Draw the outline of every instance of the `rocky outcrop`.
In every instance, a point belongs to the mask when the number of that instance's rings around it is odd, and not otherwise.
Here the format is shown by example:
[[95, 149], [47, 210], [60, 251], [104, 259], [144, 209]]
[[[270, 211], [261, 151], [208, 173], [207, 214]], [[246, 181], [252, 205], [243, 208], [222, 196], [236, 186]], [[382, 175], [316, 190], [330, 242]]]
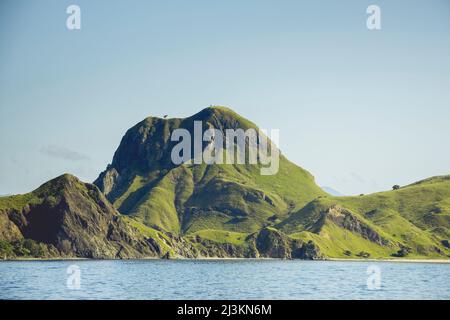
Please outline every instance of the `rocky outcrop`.
[[102, 190], [104, 194], [109, 194], [117, 184], [119, 181], [119, 174], [115, 168], [111, 168], [109, 167], [103, 172], [102, 172], [97, 180], [98, 187]]
[[360, 235], [364, 238], [380, 245], [387, 245], [389, 242], [385, 239], [377, 232], [372, 228], [358, 218], [348, 210], [336, 205], [331, 207], [323, 213], [322, 218], [322, 224], [325, 219], [327, 219], [331, 221], [338, 226]]
[[168, 253], [170, 258], [178, 257], [189, 258], [195, 258], [199, 257], [199, 252], [191, 242], [182, 237], [174, 235], [170, 233], [167, 233], [167, 237], [161, 239], [170, 249], [172, 253]]
[[319, 249], [314, 243], [313, 241], [304, 242], [297, 239], [293, 239], [289, 237], [281, 231], [273, 228], [264, 228], [258, 232], [249, 236], [247, 239], [248, 244], [254, 251], [254, 257], [261, 258], [301, 259], [310, 260], [319, 260], [324, 258]]
[[312, 240], [307, 241], [309, 242], [304, 243], [300, 246], [299, 246], [292, 251], [292, 258], [296, 259], [309, 260], [320, 260], [324, 259], [324, 258], [319, 249], [314, 243]]
[[264, 228], [256, 235], [255, 242], [259, 257], [266, 257], [287, 259], [291, 259], [291, 245], [290, 241], [286, 235], [279, 231], [275, 229], [269, 228]]
[[24, 238], [20, 231], [18, 227], [9, 219], [8, 213], [7, 209], [2, 211], [0, 209], [0, 240], [9, 241], [7, 242], [18, 241]]
[[198, 237], [195, 239], [191, 240], [197, 245], [198, 249], [199, 257], [218, 258], [255, 258], [258, 256], [258, 252], [252, 243], [239, 246], [229, 243], [220, 243]]

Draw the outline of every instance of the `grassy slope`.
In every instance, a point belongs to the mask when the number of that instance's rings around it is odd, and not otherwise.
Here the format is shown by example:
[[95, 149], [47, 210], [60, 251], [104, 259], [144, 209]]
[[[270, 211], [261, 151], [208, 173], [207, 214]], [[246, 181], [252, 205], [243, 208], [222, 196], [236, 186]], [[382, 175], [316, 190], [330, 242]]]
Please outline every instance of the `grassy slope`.
[[0, 197], [0, 210], [5, 209], [13, 209], [20, 210], [25, 206], [28, 204], [33, 203], [39, 204], [42, 200], [40, 199], [32, 193], [28, 193], [26, 194], [17, 195], [2, 197]]
[[165, 254], [167, 252], [173, 253], [171, 247], [167, 244], [170, 240], [167, 235], [161, 232], [147, 226], [132, 218], [126, 216], [122, 216], [122, 219], [127, 223], [133, 227], [140, 231], [140, 233], [147, 237], [154, 239], [160, 246], [162, 250], [162, 254]]
[[404, 187], [398, 190], [377, 193], [365, 196], [357, 197], [340, 197], [339, 200], [345, 206], [360, 212], [364, 213], [374, 221], [382, 222], [388, 220], [395, 212], [421, 229], [431, 232], [439, 232], [438, 228], [442, 228], [441, 234], [449, 237], [448, 230], [450, 227], [450, 176], [444, 176], [427, 179]]
[[[315, 200], [281, 223], [279, 227], [293, 237], [308, 240], [314, 240], [328, 257], [346, 258], [344, 251], [348, 250], [352, 252], [352, 258], [357, 253], [362, 251], [370, 253], [372, 257], [387, 257], [394, 253], [402, 246], [410, 247], [413, 251], [407, 256], [411, 258], [430, 257], [442, 257], [450, 254], [449, 250], [442, 245], [441, 240], [449, 239], [450, 215], [450, 176], [432, 178], [409, 185], [397, 190], [377, 193], [365, 196], [351, 197], [328, 197]], [[389, 241], [389, 245], [381, 246], [362, 238], [359, 234], [340, 228], [328, 220], [319, 230], [312, 231], [312, 227], [319, 217], [321, 212], [334, 205], [338, 205], [350, 210], [357, 217]], [[436, 248], [440, 249], [443, 254], [437, 253]]]
[[[323, 192], [314, 184], [313, 178], [303, 171], [286, 160], [281, 159], [279, 175], [271, 176], [260, 176], [258, 166], [220, 165], [184, 165], [171, 170], [138, 202], [133, 210], [133, 216], [150, 226], [155, 225], [169, 231], [179, 233], [186, 233], [195, 232], [202, 229], [214, 229], [247, 232], [253, 232], [271, 222], [267, 220], [275, 214], [281, 219], [287, 216], [289, 211], [301, 206]], [[183, 214], [187, 209], [191, 210], [200, 209], [194, 214]]]
[[[304, 241], [313, 240], [314, 242], [327, 257], [336, 258], [355, 258], [355, 255], [361, 252], [368, 252], [372, 258], [380, 258], [387, 257], [392, 253], [396, 251], [391, 249], [393, 248], [380, 246], [354, 233], [338, 227], [331, 223], [326, 223], [319, 234], [306, 231], [298, 233], [291, 234], [290, 237], [296, 239], [300, 239]], [[351, 252], [350, 256], [343, 254], [347, 250]]]

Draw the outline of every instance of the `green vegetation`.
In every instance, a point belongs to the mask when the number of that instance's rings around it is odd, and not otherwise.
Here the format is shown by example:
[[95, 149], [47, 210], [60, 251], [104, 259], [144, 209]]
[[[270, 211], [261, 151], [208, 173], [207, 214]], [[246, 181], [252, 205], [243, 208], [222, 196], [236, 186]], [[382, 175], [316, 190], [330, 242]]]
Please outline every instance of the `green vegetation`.
[[169, 244], [170, 240], [168, 236], [164, 233], [149, 227], [145, 225], [134, 219], [124, 216], [122, 216], [122, 219], [131, 226], [137, 229], [140, 233], [146, 237], [154, 239], [160, 246], [164, 254], [168, 252], [170, 252], [173, 254], [172, 250]]
[[[289, 235], [295, 239], [300, 239], [306, 242], [307, 241], [311, 240], [319, 247], [321, 252], [327, 257], [332, 258], [346, 258], [350, 257], [355, 258], [359, 252], [369, 252], [372, 258], [379, 258], [388, 257], [397, 250], [390, 247], [384, 247], [363, 238], [358, 234], [346, 230], [339, 227], [332, 223], [327, 223], [321, 230], [319, 234], [306, 231]], [[355, 256], [348, 255], [347, 251], [355, 253]]]
[[20, 210], [24, 207], [29, 204], [38, 203], [41, 201], [35, 194], [31, 193], [26, 193], [28, 194], [10, 196], [2, 197], [0, 197], [0, 210], [13, 209]]
[[43, 243], [39, 243], [31, 239], [22, 239], [22, 240], [11, 242], [0, 240], [0, 259], [28, 258], [49, 258], [52, 254], [47, 245]]
[[13, 245], [9, 242], [8, 241], [0, 240], [0, 259], [9, 259], [15, 257]]
[[192, 240], [193, 238], [197, 237], [219, 243], [230, 243], [236, 245], [244, 245], [248, 234], [244, 233], [226, 231], [222, 230], [202, 230], [197, 232], [196, 232], [189, 235], [188, 238]]
[[[295, 238], [308, 239], [314, 240], [324, 254], [329, 257], [342, 258], [351, 256], [349, 252], [353, 253], [358, 257], [365, 257], [359, 253], [369, 253], [371, 258], [394, 257], [424, 258], [444, 258], [450, 255], [450, 249], [443, 244], [449, 238], [450, 218], [450, 176], [430, 178], [392, 191], [382, 192], [364, 196], [319, 198], [313, 201], [277, 226]], [[325, 218], [324, 213], [337, 206], [346, 210], [369, 229], [381, 236], [387, 242], [381, 245], [362, 236], [361, 232], [351, 231]]]

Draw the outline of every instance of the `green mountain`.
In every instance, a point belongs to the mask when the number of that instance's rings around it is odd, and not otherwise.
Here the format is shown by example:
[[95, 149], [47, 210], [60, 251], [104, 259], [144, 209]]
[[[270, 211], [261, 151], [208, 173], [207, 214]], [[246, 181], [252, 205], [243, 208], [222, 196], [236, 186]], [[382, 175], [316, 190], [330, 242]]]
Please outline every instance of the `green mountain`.
[[[278, 174], [262, 176], [258, 165], [226, 164], [173, 165], [170, 155], [175, 142], [170, 142], [170, 133], [179, 127], [188, 130], [193, 137], [194, 121], [202, 121], [204, 128], [212, 127], [223, 131], [227, 129], [251, 129], [259, 130], [256, 125], [227, 108], [221, 107], [210, 107], [186, 119], [163, 119], [150, 117], [128, 130], [115, 153], [112, 163], [99, 177], [95, 182], [119, 211], [140, 221], [146, 225], [181, 235], [186, 235], [205, 230], [223, 230], [250, 233], [272, 225], [288, 217], [290, 213], [302, 207], [308, 202], [325, 193], [315, 183], [312, 175], [281, 156]], [[203, 150], [208, 145], [204, 143]]]
[[[195, 121], [202, 121], [203, 129], [214, 128], [223, 132], [227, 129], [258, 129], [256, 125], [226, 107], [211, 107], [185, 119], [147, 118], [127, 131], [114, 155], [112, 162], [99, 176], [93, 184], [83, 183], [73, 176], [63, 175], [46, 183], [31, 193], [0, 198], [0, 257], [12, 258], [29, 257], [143, 258], [160, 257], [255, 257], [314, 259], [331, 258], [450, 258], [450, 176], [432, 177], [395, 190], [360, 196], [331, 196], [316, 185], [313, 176], [281, 155], [278, 173], [274, 175], [260, 175], [261, 164], [173, 164], [170, 153], [178, 141], [171, 141], [171, 134], [176, 129], [184, 129], [193, 136]], [[203, 142], [200, 149], [191, 148], [192, 158], [207, 148], [209, 142]]]

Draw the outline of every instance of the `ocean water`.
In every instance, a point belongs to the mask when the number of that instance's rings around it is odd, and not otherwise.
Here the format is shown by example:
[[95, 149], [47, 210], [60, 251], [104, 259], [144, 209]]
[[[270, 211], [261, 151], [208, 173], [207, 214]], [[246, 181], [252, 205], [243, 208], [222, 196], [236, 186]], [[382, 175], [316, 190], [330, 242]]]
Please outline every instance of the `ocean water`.
[[0, 262], [0, 299], [450, 299], [450, 264], [414, 263], [313, 261], [255, 260], [139, 260], [117, 261], [22, 261]]

